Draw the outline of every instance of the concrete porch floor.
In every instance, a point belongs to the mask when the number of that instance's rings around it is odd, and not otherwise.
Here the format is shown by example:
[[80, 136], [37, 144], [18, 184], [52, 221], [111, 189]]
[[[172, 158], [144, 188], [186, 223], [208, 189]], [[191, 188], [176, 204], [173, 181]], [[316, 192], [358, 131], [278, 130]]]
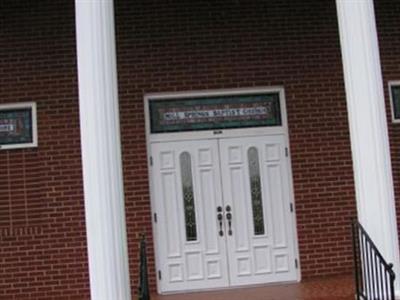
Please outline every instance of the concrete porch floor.
[[353, 278], [350, 274], [345, 276], [339, 276], [308, 280], [305, 280], [300, 283], [248, 288], [240, 288], [227, 290], [169, 295], [164, 296], [158, 295], [152, 295], [151, 300], [355, 300], [355, 290], [353, 282]]

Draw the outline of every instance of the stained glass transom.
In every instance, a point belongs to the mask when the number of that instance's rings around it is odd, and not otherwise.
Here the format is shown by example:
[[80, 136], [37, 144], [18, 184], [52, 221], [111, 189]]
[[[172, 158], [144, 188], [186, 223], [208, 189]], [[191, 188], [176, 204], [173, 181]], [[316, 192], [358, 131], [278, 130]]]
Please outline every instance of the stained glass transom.
[[193, 241], [197, 240], [196, 218], [194, 197], [193, 186], [192, 172], [191, 163], [191, 155], [187, 152], [183, 152], [180, 156], [181, 179], [182, 181], [184, 212], [186, 233], [186, 237], [187, 241]]
[[163, 133], [191, 131], [240, 128], [282, 126], [279, 92], [272, 92], [272, 93], [241, 95], [232, 95], [201, 97], [193, 97], [164, 100], [151, 100], [149, 104], [150, 122], [150, 127], [151, 133]]
[[260, 172], [259, 157], [257, 148], [252, 147], [248, 149], [249, 172], [250, 180], [251, 196], [253, 216], [254, 230], [255, 235], [261, 235], [265, 234], [264, 218], [263, 211], [262, 193], [261, 189]]

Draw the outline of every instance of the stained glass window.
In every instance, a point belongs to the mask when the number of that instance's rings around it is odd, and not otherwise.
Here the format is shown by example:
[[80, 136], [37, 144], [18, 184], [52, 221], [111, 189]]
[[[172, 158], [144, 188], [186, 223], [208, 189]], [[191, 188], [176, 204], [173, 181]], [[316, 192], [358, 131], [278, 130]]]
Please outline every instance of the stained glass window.
[[0, 105], [0, 150], [32, 147], [37, 147], [37, 136], [36, 113], [36, 104], [33, 102], [26, 102], [22, 103], [18, 103], [4, 104]]
[[186, 237], [187, 241], [193, 241], [197, 240], [196, 219], [194, 198], [193, 185], [192, 173], [191, 162], [191, 157], [188, 152], [184, 152], [180, 154], [180, 163], [183, 194], [184, 214], [185, 219]]
[[248, 95], [215, 96], [162, 100], [150, 100], [149, 107], [151, 133], [161, 133], [204, 130], [226, 129], [256, 127], [265, 126], [282, 126], [279, 93], [271, 93]]
[[257, 148], [251, 146], [248, 150], [249, 174], [250, 178], [251, 198], [253, 215], [254, 231], [255, 235], [261, 235], [265, 234], [264, 222], [263, 209], [262, 196], [260, 176], [260, 172], [259, 157]]
[[392, 105], [393, 116], [394, 120], [399, 121], [400, 119], [400, 84], [392, 84], [390, 89]]

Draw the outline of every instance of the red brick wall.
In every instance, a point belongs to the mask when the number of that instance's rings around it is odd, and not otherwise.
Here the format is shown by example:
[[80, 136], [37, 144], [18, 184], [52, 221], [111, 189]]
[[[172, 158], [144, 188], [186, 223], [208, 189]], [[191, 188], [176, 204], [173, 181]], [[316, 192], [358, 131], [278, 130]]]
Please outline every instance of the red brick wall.
[[[303, 278], [351, 272], [351, 250], [349, 220], [355, 213], [354, 192], [345, 99], [335, 5], [334, 0], [282, 1], [155, 1], [116, 0], [117, 43], [121, 125], [130, 267], [132, 287], [136, 292], [138, 273], [138, 236], [144, 231], [151, 240], [151, 227], [143, 107], [144, 93], [245, 87], [284, 86], [286, 95], [302, 274]], [[82, 193], [73, 7], [73, 1], [20, 1], [4, 0], [0, 4], [0, 103], [36, 101], [38, 105], [39, 147], [35, 149], [0, 151], [0, 299], [88, 298], [88, 278]], [[149, 250], [151, 285], [155, 288], [154, 251], [151, 244]], [[396, 15], [382, 8], [381, 13], [389, 16], [395, 26]], [[395, 56], [397, 46], [393, 43], [391, 55]], [[399, 171], [400, 161], [395, 166]]]
[[[119, 81], [127, 216], [132, 277], [137, 274], [137, 232], [145, 232], [151, 238], [150, 200], [148, 195], [146, 149], [143, 108], [143, 97], [145, 93], [264, 86], [284, 86], [287, 104], [297, 215], [301, 265], [303, 278], [315, 276], [351, 272], [350, 218], [355, 215], [353, 179], [345, 99], [335, 5], [335, 1], [217, 1], [194, 1], [176, 5], [173, 0], [161, 3], [157, 1], [116, 1]], [[152, 259], [151, 264], [151, 281], [153, 287], [155, 279]]]
[[388, 81], [396, 81], [400, 80], [400, 1], [382, 0], [375, 1], [375, 10], [377, 25], [379, 41], [383, 79], [386, 102], [386, 107], [391, 150], [391, 154], [395, 192], [398, 224], [398, 229], [400, 233], [400, 155], [400, 124], [394, 124], [391, 120], [391, 112], [389, 94]]
[[0, 151], [0, 299], [81, 299], [89, 296], [85, 230], [82, 191], [76, 72], [74, 14], [73, 1], [20, 1], [6, 0], [0, 2], [0, 103], [8, 103], [30, 101], [37, 101], [38, 119], [39, 147], [34, 149]]

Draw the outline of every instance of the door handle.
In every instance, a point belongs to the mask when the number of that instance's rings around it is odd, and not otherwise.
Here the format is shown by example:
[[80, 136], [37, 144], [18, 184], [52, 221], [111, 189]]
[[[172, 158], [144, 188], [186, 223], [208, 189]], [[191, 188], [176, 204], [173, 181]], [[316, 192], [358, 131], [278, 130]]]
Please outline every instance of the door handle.
[[226, 207], [226, 218], [228, 221], [228, 227], [229, 227], [228, 231], [228, 235], [232, 236], [231, 235], [233, 234], [232, 227], [232, 217], [231, 208], [228, 204]]
[[223, 217], [222, 208], [223, 207], [219, 206], [217, 208], [217, 218], [219, 225], [219, 235], [222, 237], [224, 235], [223, 230]]

